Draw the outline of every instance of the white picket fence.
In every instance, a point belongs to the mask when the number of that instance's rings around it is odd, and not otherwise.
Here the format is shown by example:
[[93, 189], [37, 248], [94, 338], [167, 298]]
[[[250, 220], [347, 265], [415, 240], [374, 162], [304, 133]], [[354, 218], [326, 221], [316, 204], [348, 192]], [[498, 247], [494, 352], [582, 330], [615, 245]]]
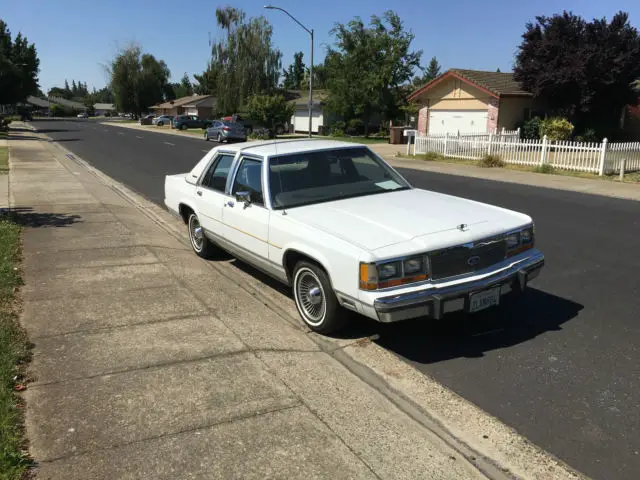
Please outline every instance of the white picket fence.
[[498, 155], [505, 163], [526, 166], [539, 166], [545, 164], [560, 169], [596, 173], [600, 175], [620, 172], [624, 162], [624, 172], [640, 171], [640, 142], [624, 143], [608, 143], [606, 138], [602, 143], [563, 141], [548, 141], [546, 136], [541, 140], [521, 140], [511, 132], [507, 134], [462, 135], [429, 135], [416, 137], [414, 151], [414, 155], [432, 152], [438, 153], [446, 157], [474, 160], [479, 160], [485, 154]]

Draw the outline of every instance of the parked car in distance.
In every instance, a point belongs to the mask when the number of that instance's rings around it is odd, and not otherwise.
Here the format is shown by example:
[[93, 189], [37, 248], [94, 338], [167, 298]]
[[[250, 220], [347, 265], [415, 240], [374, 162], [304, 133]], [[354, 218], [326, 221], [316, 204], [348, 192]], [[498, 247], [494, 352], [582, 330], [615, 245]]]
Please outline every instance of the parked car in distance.
[[176, 116], [173, 120], [173, 128], [184, 130], [190, 128], [200, 128], [205, 129], [210, 125], [212, 121], [210, 120], [201, 119], [197, 116], [193, 115], [182, 115]]
[[247, 133], [245, 128], [240, 124], [230, 122], [221, 120], [213, 120], [211, 125], [205, 130], [204, 137], [206, 141], [212, 139], [220, 143], [232, 140], [243, 141], [247, 141]]
[[82, 113], [77, 114], [77, 118], [81, 118], [85, 119], [88, 118], [88, 114], [86, 112], [82, 112]]
[[270, 136], [273, 136], [274, 133], [278, 135], [283, 134], [286, 130], [286, 125], [282, 124], [276, 124], [275, 129], [264, 125], [260, 122], [255, 120], [250, 119], [239, 114], [233, 114], [235, 115], [227, 116], [222, 118], [223, 121], [228, 121], [236, 123], [243, 125], [249, 134], [256, 130], [260, 129], [264, 130], [266, 129], [270, 131]]
[[342, 309], [348, 309], [381, 322], [391, 322], [420, 317], [439, 319], [448, 312], [459, 310], [475, 312], [499, 305], [505, 295], [516, 295], [524, 290], [543, 268], [544, 256], [535, 246], [533, 219], [524, 214], [469, 200], [415, 188], [383, 160], [364, 145], [326, 140], [284, 140], [217, 146], [204, 156], [190, 172], [165, 177], [165, 206], [185, 221], [192, 248], [197, 255], [208, 258], [219, 246], [291, 287], [297, 309], [302, 319], [311, 329], [326, 334], [341, 328], [348, 318]]
[[162, 115], [153, 119], [152, 122], [153, 125], [162, 126], [166, 125], [164, 124], [170, 125], [174, 117], [169, 115]]
[[140, 125], [151, 125], [156, 116], [153, 114], [149, 114], [142, 117], [141, 117], [139, 121]]

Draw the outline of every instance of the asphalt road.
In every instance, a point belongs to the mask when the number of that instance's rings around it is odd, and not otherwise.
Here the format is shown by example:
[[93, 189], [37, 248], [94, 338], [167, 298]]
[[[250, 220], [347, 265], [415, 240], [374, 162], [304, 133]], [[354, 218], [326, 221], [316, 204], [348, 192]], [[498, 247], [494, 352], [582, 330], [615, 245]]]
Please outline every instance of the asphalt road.
[[[401, 171], [416, 186], [507, 207], [530, 214], [536, 221], [538, 246], [546, 255], [547, 265], [531, 290], [519, 301], [509, 300], [500, 308], [471, 316], [453, 315], [440, 322], [413, 321], [388, 326], [360, 320], [347, 335], [379, 334], [377, 342], [515, 429], [536, 444], [593, 478], [612, 480], [636, 480], [640, 469], [640, 203], [577, 193], [410, 170]], [[164, 175], [189, 170], [213, 145], [202, 140], [100, 125], [90, 121], [35, 121], [34, 126], [116, 180], [123, 182], [156, 203], [162, 204]]]

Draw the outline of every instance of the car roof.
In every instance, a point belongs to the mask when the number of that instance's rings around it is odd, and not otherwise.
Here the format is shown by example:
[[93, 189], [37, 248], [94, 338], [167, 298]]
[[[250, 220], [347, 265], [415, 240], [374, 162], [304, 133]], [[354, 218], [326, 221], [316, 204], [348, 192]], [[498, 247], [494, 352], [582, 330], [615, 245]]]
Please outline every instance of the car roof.
[[365, 147], [365, 145], [356, 143], [332, 140], [316, 139], [285, 139], [281, 140], [276, 140], [253, 142], [231, 145], [224, 149], [235, 151], [240, 150], [247, 153], [265, 157], [268, 156], [282, 155], [320, 150], [343, 148]]

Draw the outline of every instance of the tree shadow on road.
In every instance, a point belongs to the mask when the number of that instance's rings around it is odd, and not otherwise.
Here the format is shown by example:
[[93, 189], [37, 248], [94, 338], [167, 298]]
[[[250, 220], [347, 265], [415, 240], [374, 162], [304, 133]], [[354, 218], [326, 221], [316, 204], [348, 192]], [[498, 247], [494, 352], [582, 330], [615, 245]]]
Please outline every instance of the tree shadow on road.
[[30, 228], [43, 228], [52, 227], [57, 228], [64, 227], [68, 227], [74, 224], [82, 222], [82, 217], [76, 214], [35, 212], [31, 207], [15, 207], [6, 213], [12, 215], [16, 222], [25, 227]]

